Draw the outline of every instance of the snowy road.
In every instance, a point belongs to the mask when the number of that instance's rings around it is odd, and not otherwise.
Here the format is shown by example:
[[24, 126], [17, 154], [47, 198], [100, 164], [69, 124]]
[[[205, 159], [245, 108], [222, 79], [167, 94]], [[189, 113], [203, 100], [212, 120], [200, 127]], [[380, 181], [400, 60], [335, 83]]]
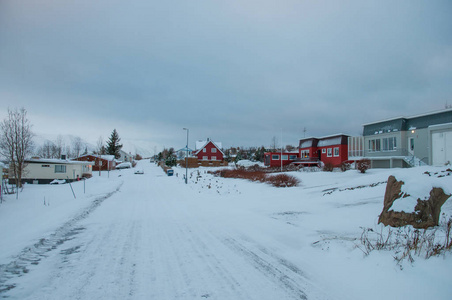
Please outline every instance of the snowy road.
[[90, 213], [79, 217], [67, 226], [60, 229], [69, 238], [57, 240], [42, 253], [37, 253], [39, 260], [26, 266], [26, 275], [9, 279], [15, 285], [1, 296], [22, 299], [330, 299], [311, 283], [303, 271], [264, 246], [244, 237], [237, 228], [218, 218], [219, 212], [208, 215], [189, 200], [196, 198], [198, 193], [175, 178], [163, 176], [162, 170], [150, 164], [145, 166], [145, 175], [135, 175], [124, 170], [123, 183], [118, 190], [91, 209]]

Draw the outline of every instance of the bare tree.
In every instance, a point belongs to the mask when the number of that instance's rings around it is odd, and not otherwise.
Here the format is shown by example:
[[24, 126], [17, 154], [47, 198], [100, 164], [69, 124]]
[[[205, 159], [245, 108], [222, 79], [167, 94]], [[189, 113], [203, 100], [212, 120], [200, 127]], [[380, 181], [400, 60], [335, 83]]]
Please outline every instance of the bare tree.
[[58, 135], [55, 145], [56, 145], [56, 158], [61, 158], [65, 148], [65, 144], [62, 136], [60, 135]]
[[271, 142], [270, 148], [274, 151], [276, 151], [278, 147], [278, 140], [276, 136], [273, 136]]
[[39, 148], [38, 153], [38, 155], [42, 158], [54, 158], [54, 149], [55, 145], [51, 141], [47, 141]]
[[26, 166], [25, 159], [32, 154], [33, 146], [33, 134], [31, 130], [32, 126], [27, 118], [27, 112], [23, 107], [19, 110], [15, 109], [14, 111], [8, 109], [8, 116], [0, 124], [0, 153], [8, 159], [11, 165], [10, 167], [12, 171], [16, 184], [20, 187], [22, 186], [22, 175]]
[[70, 145], [66, 145], [65, 150], [67, 158], [69, 158], [73, 157], [72, 154]]
[[79, 137], [75, 137], [72, 143], [74, 154], [74, 155], [76, 158], [80, 156], [80, 152], [81, 152], [83, 146], [82, 143], [82, 139]]
[[58, 148], [56, 144], [54, 143], [52, 143], [51, 148], [51, 157], [54, 158], [60, 158]]
[[104, 145], [103, 137], [101, 135], [97, 141], [96, 148], [96, 150], [97, 154], [101, 155], [105, 155], [106, 153], [106, 149]]

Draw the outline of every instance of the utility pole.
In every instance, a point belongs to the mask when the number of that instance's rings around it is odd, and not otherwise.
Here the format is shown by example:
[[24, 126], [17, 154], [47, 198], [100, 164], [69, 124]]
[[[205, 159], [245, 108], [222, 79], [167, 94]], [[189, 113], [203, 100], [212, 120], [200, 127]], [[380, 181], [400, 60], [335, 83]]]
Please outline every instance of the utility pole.
[[281, 158], [280, 156], [281, 160], [281, 172], [283, 172], [283, 145], [282, 132], [282, 128], [281, 131]]
[[188, 142], [189, 134], [189, 130], [188, 128], [184, 128], [182, 129], [187, 131], [187, 137], [186, 150], [186, 154], [185, 161], [186, 169], [185, 184], [188, 184]]

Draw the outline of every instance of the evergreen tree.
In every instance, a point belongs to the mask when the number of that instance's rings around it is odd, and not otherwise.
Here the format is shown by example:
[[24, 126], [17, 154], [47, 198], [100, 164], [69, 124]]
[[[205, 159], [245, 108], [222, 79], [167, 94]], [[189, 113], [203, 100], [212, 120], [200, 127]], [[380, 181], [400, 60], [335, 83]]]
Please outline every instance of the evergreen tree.
[[118, 143], [120, 142], [120, 140], [119, 136], [116, 130], [117, 129], [114, 129], [108, 141], [107, 142], [107, 149], [106, 147], [107, 154], [112, 155], [114, 155], [117, 160], [120, 156], [120, 155], [119, 151], [122, 149], [123, 145]]
[[265, 147], [263, 145], [262, 147], [257, 149], [254, 155], [254, 159], [257, 161], [262, 162], [264, 161], [264, 154], [266, 151]]
[[168, 149], [166, 158], [165, 159], [165, 164], [170, 167], [178, 165], [177, 164], [177, 160], [175, 154], [174, 148], [169, 148], [171, 149]]
[[232, 161], [231, 152], [230, 148], [229, 150], [228, 148], [225, 152], [225, 158], [224, 158], [228, 163]]

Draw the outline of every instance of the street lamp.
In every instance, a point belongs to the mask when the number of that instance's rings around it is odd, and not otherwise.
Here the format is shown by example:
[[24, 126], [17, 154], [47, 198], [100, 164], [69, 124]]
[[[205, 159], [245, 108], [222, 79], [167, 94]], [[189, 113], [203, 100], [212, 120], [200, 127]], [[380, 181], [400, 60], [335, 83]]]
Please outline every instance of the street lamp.
[[187, 136], [186, 151], [186, 155], [185, 159], [186, 171], [185, 182], [187, 185], [188, 181], [188, 144], [189, 130], [188, 128], [184, 128], [182, 129], [187, 131]]

